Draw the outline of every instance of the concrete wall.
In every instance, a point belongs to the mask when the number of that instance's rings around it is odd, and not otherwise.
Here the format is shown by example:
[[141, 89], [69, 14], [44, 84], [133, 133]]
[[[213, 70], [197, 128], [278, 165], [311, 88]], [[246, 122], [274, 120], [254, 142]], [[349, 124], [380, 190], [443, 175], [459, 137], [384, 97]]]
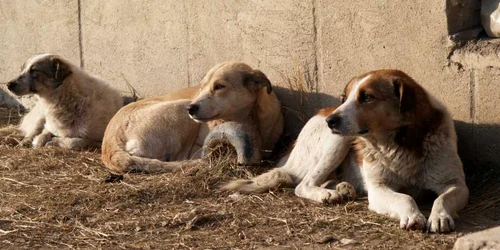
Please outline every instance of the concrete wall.
[[[327, 0], [254, 0], [250, 1], [232, 0], [197, 1], [151, 0], [46, 0], [30, 1], [0, 0], [0, 82], [4, 82], [15, 76], [22, 62], [35, 53], [48, 51], [60, 54], [89, 71], [101, 76], [122, 90], [127, 92], [126, 81], [130, 82], [143, 96], [157, 95], [188, 86], [196, 85], [207, 70], [218, 62], [226, 60], [240, 60], [264, 71], [277, 86], [288, 87], [288, 80], [295, 82], [300, 81], [305, 89], [314, 92], [305, 96], [283, 89], [278, 92], [287, 106], [305, 111], [309, 116], [316, 108], [338, 103], [336, 98], [350, 78], [365, 71], [381, 68], [398, 68], [404, 70], [447, 104], [457, 122], [460, 139], [460, 150], [465, 162], [483, 166], [500, 166], [500, 158], [497, 154], [500, 141], [498, 125], [500, 112], [496, 107], [500, 97], [497, 80], [500, 75], [500, 69], [487, 66], [469, 67], [470, 60], [449, 60], [460, 47], [460, 42], [450, 40], [450, 35], [477, 27], [477, 18], [471, 18], [477, 11], [479, 0], [450, 0], [446, 1], [356, 0], [349, 1]], [[300, 124], [300, 118], [293, 119], [293, 112], [287, 114], [293, 124]], [[464, 51], [466, 55], [474, 52]]]

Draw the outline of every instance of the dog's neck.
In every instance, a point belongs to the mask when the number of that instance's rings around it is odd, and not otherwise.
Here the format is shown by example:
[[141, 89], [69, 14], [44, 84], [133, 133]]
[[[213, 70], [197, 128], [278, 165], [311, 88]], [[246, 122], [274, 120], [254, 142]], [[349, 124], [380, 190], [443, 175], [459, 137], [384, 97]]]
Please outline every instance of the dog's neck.
[[440, 124], [442, 123], [443, 113], [436, 109], [430, 116], [425, 119], [421, 119], [405, 122], [405, 124], [393, 131], [377, 135], [371, 134], [363, 136], [359, 136], [356, 140], [357, 147], [362, 151], [365, 158], [369, 158], [374, 152], [378, 152], [384, 155], [392, 155], [396, 158], [396, 154], [412, 155], [416, 159], [424, 157], [427, 153], [426, 138], [435, 134], [440, 128]]
[[251, 108], [253, 109], [247, 109], [251, 111], [244, 113], [242, 113], [235, 117], [231, 117], [230, 119], [218, 119], [206, 122], [207, 126], [211, 129], [216, 126], [222, 123], [229, 122], [229, 121], [234, 122], [245, 124], [255, 124], [255, 122], [258, 119], [255, 113], [255, 108]]
[[[79, 118], [74, 116], [77, 114], [81, 115], [83, 110], [80, 110], [82, 106], [82, 102], [86, 102], [86, 94], [84, 95], [82, 90], [75, 84], [71, 84], [71, 81], [66, 81], [60, 85], [60, 86], [50, 93], [38, 95], [39, 99], [46, 105], [50, 107], [51, 113], [61, 118], [66, 117], [63, 119], [72, 120]], [[89, 112], [93, 112], [90, 109]]]

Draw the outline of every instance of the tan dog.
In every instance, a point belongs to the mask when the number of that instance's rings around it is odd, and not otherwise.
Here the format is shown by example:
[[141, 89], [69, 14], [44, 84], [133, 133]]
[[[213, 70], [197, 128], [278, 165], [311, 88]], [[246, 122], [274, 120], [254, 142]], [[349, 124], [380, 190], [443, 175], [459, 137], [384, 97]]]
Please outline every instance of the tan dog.
[[111, 118], [123, 105], [123, 99], [119, 92], [103, 81], [87, 73], [81, 69], [56, 55], [48, 54], [41, 54], [30, 58], [23, 66], [20, 76], [8, 83], [8, 89], [13, 93], [19, 96], [31, 94], [35, 94], [39, 100], [35, 107], [24, 117], [19, 129], [24, 137], [24, 143], [32, 141], [33, 148], [48, 145], [71, 149], [81, 149], [89, 147], [99, 147], [107, 124]]
[[217, 65], [206, 74], [197, 90], [197, 97], [192, 100], [175, 100], [179, 98], [189, 98], [196, 88], [189, 88], [174, 94], [142, 100], [127, 106], [120, 110], [109, 124], [103, 140], [102, 157], [105, 166], [113, 173], [121, 174], [132, 171], [149, 173], [178, 171], [190, 163], [182, 160], [197, 159], [201, 158], [201, 148], [210, 130], [219, 124], [229, 121], [245, 124], [250, 124], [257, 129], [259, 135], [262, 139], [262, 145], [254, 150], [272, 150], [283, 130], [283, 120], [280, 103], [272, 90], [271, 83], [261, 71], [252, 69], [248, 65], [241, 63], [229, 63], [225, 62]]
[[[443, 233], [454, 230], [455, 226], [453, 218], [468, 202], [468, 193], [461, 161], [457, 153], [457, 141], [453, 122], [445, 106], [429, 94], [409, 76], [399, 70], [380, 70], [367, 73], [353, 79], [345, 88], [342, 106], [323, 110], [309, 121], [301, 132], [294, 148], [281, 168], [275, 169], [250, 181], [234, 181], [225, 188], [247, 192], [260, 192], [284, 184], [297, 184], [296, 195], [318, 201], [333, 200], [340, 200], [341, 196], [338, 192], [319, 187], [338, 166], [342, 165], [340, 178], [355, 185], [358, 191], [368, 193], [369, 208], [374, 211], [400, 220], [400, 227], [406, 229], [422, 229], [426, 227], [430, 232]], [[427, 222], [413, 198], [424, 190], [429, 190], [438, 194]], [[340, 190], [350, 190], [348, 186], [342, 184]], [[353, 137], [356, 142], [353, 148], [350, 143]]]

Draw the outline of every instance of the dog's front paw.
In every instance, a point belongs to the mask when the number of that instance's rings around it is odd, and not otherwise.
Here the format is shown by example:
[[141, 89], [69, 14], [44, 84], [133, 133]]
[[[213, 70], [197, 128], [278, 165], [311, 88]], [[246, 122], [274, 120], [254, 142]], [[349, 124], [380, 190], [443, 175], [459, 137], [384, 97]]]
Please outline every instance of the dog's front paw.
[[45, 147], [60, 147], [58, 140], [56, 138], [52, 138], [52, 140], [48, 141], [45, 145]]
[[27, 137], [23, 138], [19, 143], [19, 146], [26, 147], [30, 147], [28, 146], [33, 145], [33, 141], [34, 141], [33, 137]]
[[444, 212], [439, 212], [441, 213], [431, 213], [427, 222], [427, 226], [426, 227], [429, 232], [436, 233], [447, 233], [455, 230], [455, 224], [453, 218], [448, 213]]
[[400, 221], [400, 227], [401, 229], [410, 230], [422, 230], [424, 229], [426, 224], [426, 220], [422, 213], [419, 211], [411, 213], [401, 216]]
[[341, 196], [343, 200], [354, 200], [357, 196], [356, 190], [355, 189], [350, 183], [346, 182], [342, 182], [336, 185], [336, 190]]
[[321, 193], [320, 201], [325, 204], [336, 204], [342, 202], [342, 196], [335, 190], [329, 190], [325, 189], [324, 192]]
[[49, 142], [51, 141], [52, 137], [50, 134], [41, 134], [33, 138], [32, 144], [33, 148], [39, 148], [44, 146]]

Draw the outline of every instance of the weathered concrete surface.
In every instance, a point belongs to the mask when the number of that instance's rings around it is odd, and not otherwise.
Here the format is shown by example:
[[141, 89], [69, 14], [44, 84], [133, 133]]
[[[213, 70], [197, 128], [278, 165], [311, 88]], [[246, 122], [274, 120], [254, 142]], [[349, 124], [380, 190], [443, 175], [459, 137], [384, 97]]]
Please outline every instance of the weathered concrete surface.
[[490, 229], [466, 235], [461, 237], [455, 242], [453, 250], [495, 250], [500, 249], [500, 227], [496, 227]]
[[471, 42], [460, 48], [461, 49], [454, 50], [450, 57], [451, 62], [460, 66], [466, 69], [473, 70], [480, 70], [490, 68], [500, 68], [500, 56], [498, 52], [500, 49], [500, 39], [492, 39], [488, 38], [486, 39], [482, 39], [475, 42]]
[[188, 25], [190, 46], [189, 51], [190, 70], [193, 83], [202, 78], [208, 67], [224, 60], [240, 60], [264, 71], [275, 84], [283, 84], [282, 74], [287, 75], [294, 74], [297, 69], [306, 65], [313, 70], [315, 59], [315, 46], [313, 6], [313, 0], [301, 1], [280, 0], [276, 1], [186, 1], [188, 8]]
[[[49, 52], [59, 54], [79, 65], [80, 60], [79, 55], [79, 40], [78, 7], [77, 0], [67, 0], [63, 1], [57, 0], [31, 1], [1, 0], [0, 6], [0, 83], [4, 83], [15, 77], [19, 72], [21, 66], [27, 59], [35, 54]], [[29, 107], [29, 102], [25, 102]]]
[[127, 91], [126, 81], [130, 82], [143, 96], [150, 96], [159, 95], [177, 89], [188, 86], [188, 74], [187, 53], [188, 45], [186, 25], [186, 8], [182, 1], [169, 0], [139, 1], [130, 1], [126, 3], [120, 0], [101, 1], [97, 0], [81, 1], [81, 13], [83, 60], [85, 69], [103, 77], [122, 90]]

